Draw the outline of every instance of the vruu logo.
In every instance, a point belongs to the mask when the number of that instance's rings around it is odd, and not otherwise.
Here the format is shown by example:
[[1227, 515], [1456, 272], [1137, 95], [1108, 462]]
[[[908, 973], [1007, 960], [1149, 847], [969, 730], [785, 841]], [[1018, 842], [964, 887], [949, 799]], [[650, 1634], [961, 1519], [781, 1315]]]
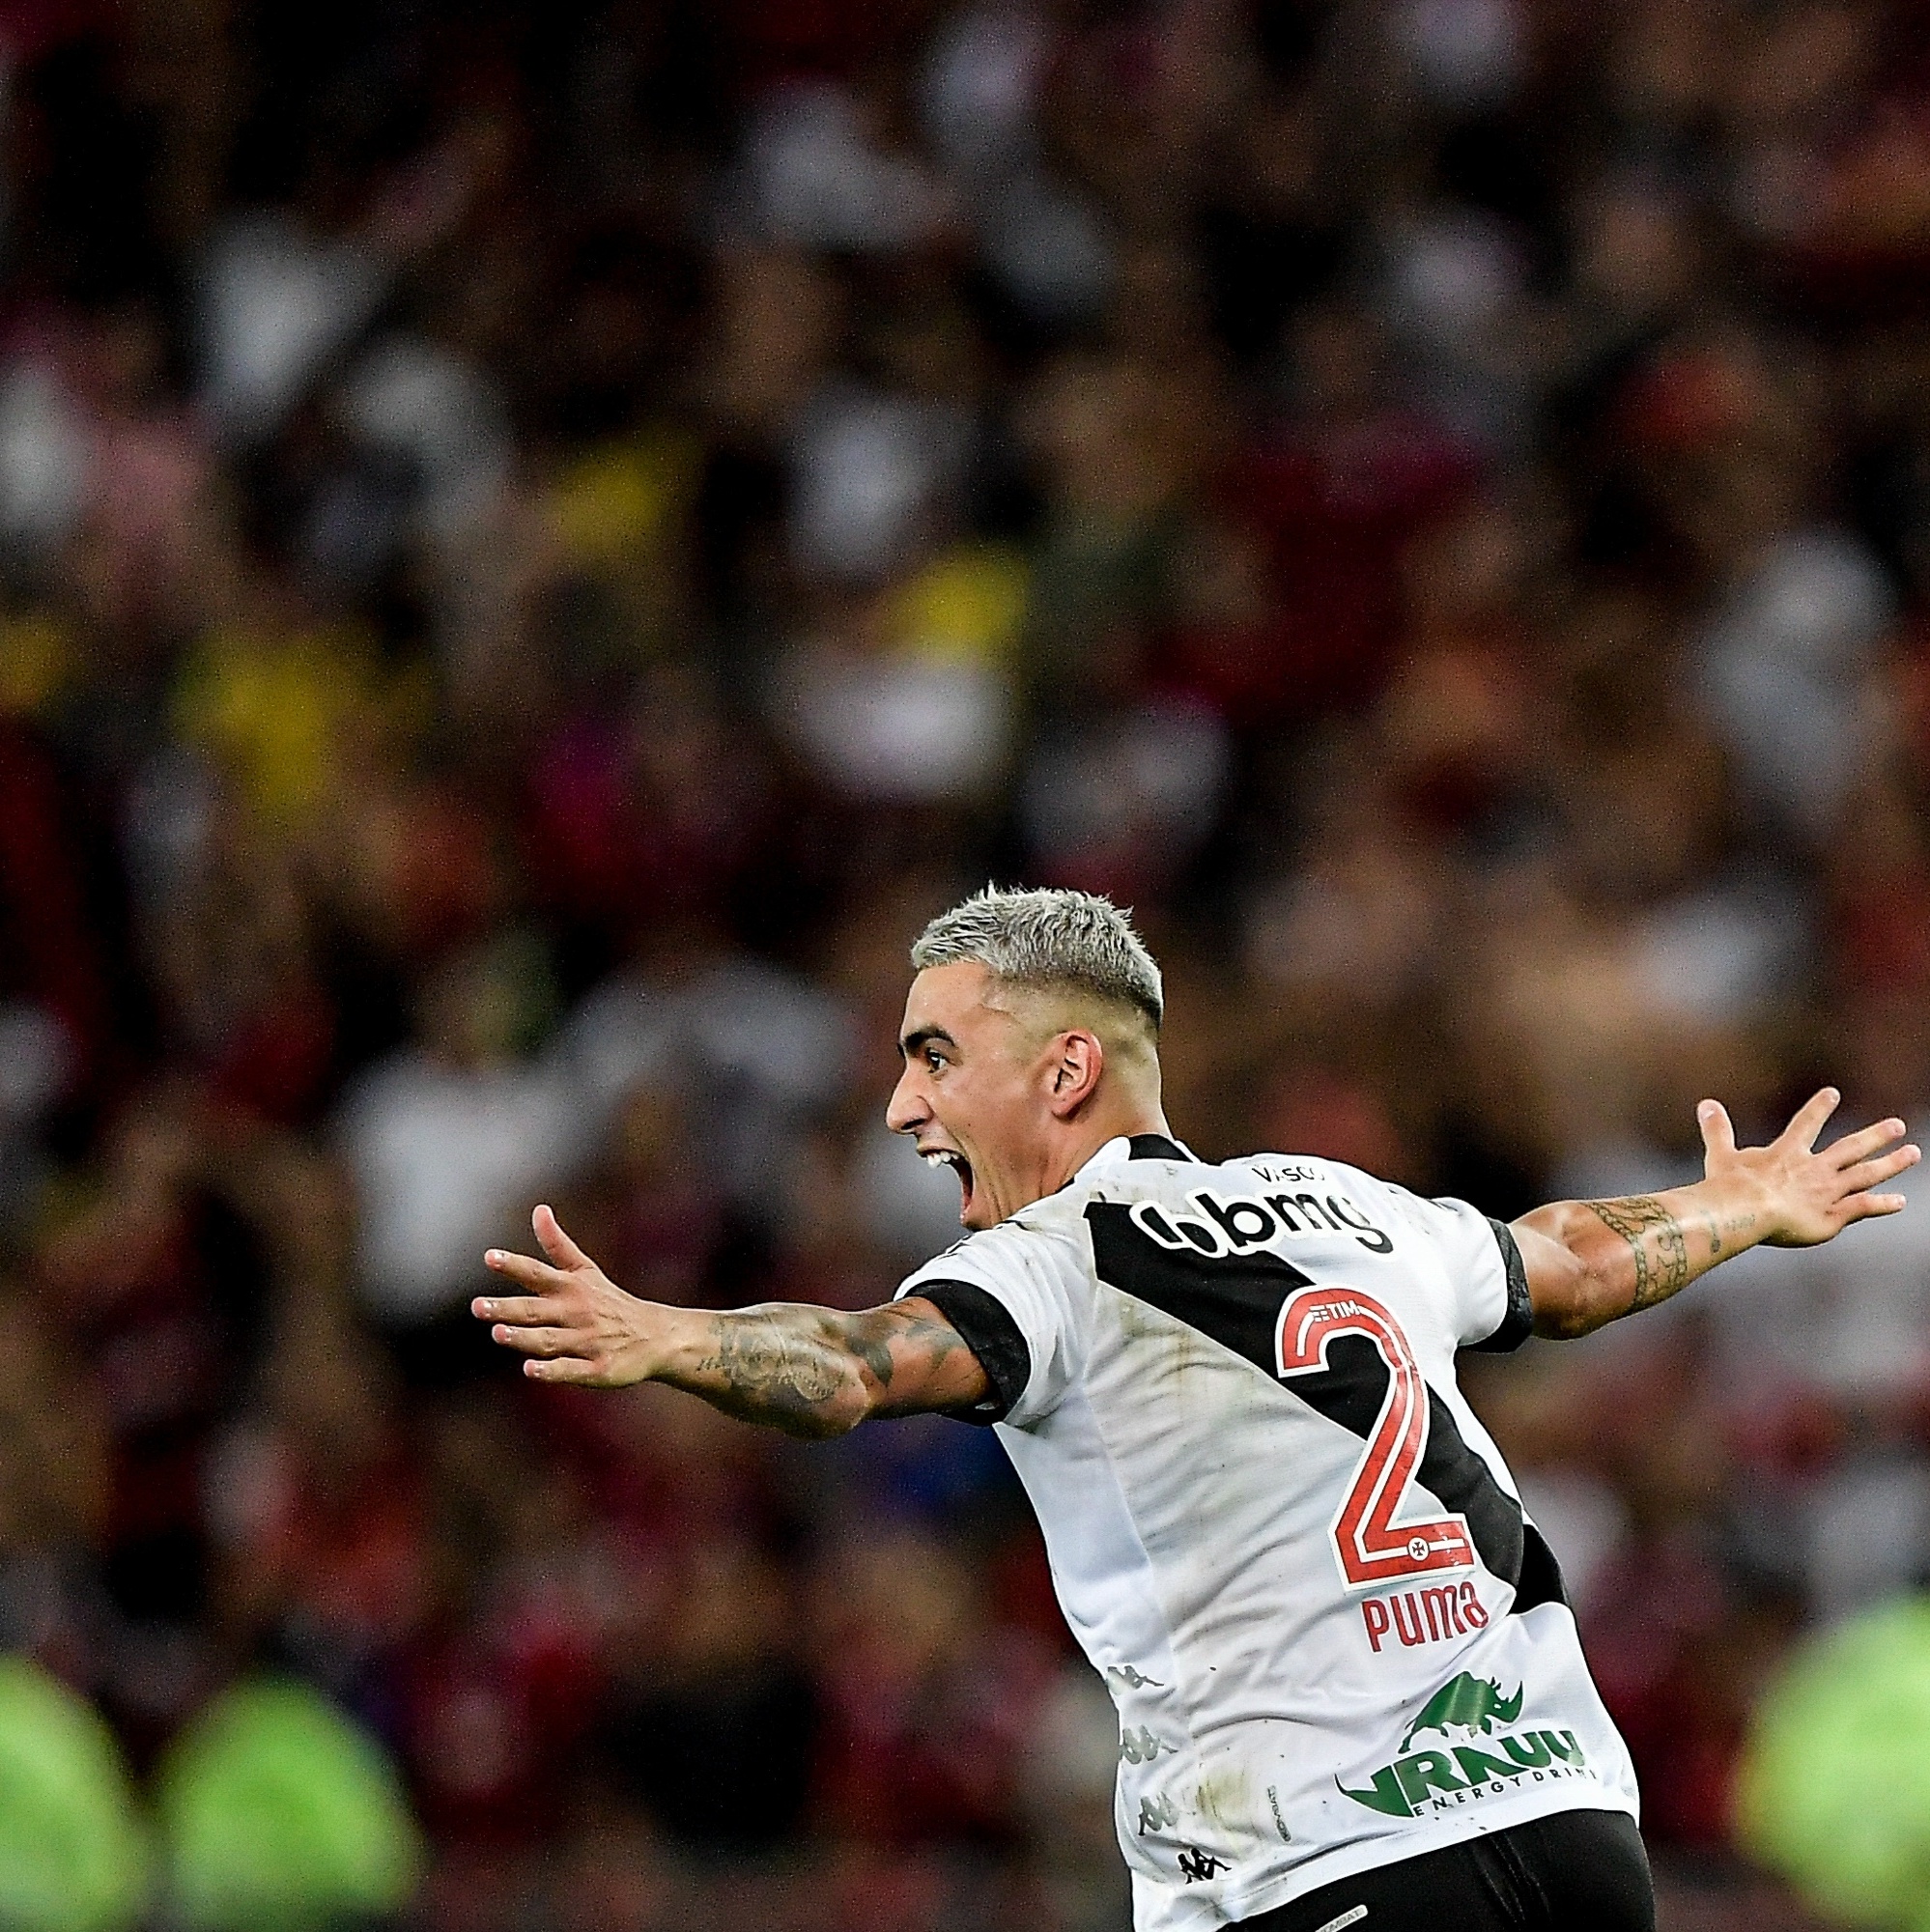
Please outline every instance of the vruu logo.
[[1391, 1253], [1393, 1242], [1348, 1195], [1337, 1192], [1320, 1195], [1310, 1192], [1226, 1197], [1206, 1188], [1195, 1190], [1188, 1199], [1199, 1219], [1143, 1201], [1129, 1209], [1133, 1225], [1163, 1248], [1216, 1258], [1247, 1252], [1281, 1237], [1328, 1233], [1348, 1233], [1365, 1248], [1379, 1254]]
[[[1397, 1818], [1427, 1815], [1531, 1784], [1593, 1776], [1574, 1730], [1536, 1729], [1495, 1736], [1496, 1727], [1514, 1723], [1524, 1703], [1521, 1686], [1505, 1696], [1496, 1683], [1462, 1671], [1434, 1692], [1414, 1719], [1394, 1761], [1376, 1770], [1366, 1787], [1355, 1789], [1336, 1781], [1342, 1793], [1364, 1806]], [[1432, 1730], [1448, 1743], [1448, 1749], [1411, 1749], [1417, 1736]], [[1451, 1732], [1462, 1733], [1470, 1742], [1454, 1744]], [[1475, 1746], [1475, 1737], [1491, 1743]]]
[[1409, 1728], [1401, 1747], [1407, 1750], [1420, 1731], [1434, 1730], [1445, 1736], [1451, 1728], [1485, 1736], [1491, 1732], [1496, 1722], [1513, 1722], [1520, 1713], [1523, 1692], [1518, 1686], [1511, 1697], [1503, 1696], [1496, 1683], [1462, 1672], [1432, 1695]]

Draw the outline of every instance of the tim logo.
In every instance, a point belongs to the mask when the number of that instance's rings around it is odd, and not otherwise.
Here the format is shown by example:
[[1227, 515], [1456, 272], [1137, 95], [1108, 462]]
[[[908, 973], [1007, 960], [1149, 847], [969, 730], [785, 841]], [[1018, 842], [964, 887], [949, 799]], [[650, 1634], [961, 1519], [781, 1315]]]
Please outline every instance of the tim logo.
[[1391, 1253], [1393, 1243], [1348, 1196], [1337, 1192], [1321, 1195], [1306, 1192], [1223, 1198], [1209, 1188], [1193, 1191], [1189, 1203], [1200, 1218], [1169, 1213], [1156, 1204], [1141, 1202], [1129, 1210], [1133, 1225], [1164, 1249], [1217, 1258], [1250, 1251], [1281, 1237], [1326, 1233], [1347, 1233], [1372, 1253]]

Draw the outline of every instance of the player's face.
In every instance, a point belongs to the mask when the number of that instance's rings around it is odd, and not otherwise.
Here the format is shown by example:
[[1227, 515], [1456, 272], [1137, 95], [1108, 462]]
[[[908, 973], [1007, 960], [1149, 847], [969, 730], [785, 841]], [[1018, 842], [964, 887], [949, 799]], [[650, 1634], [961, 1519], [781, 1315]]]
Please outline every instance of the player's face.
[[892, 1130], [912, 1135], [922, 1155], [952, 1167], [961, 1183], [960, 1223], [974, 1230], [992, 1226], [1046, 1192], [1049, 1053], [1013, 1011], [996, 1002], [999, 994], [986, 969], [974, 963], [930, 968], [917, 975], [908, 998], [899, 1042], [904, 1067], [886, 1116]]

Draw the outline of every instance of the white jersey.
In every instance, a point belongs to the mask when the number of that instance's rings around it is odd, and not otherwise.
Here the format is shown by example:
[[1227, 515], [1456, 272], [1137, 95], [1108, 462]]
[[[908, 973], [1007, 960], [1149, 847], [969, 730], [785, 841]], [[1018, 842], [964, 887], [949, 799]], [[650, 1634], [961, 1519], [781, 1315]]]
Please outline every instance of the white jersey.
[[1588, 1674], [1552, 1555], [1524, 1514], [1502, 1458], [1456, 1387], [1457, 1349], [1518, 1345], [1529, 1328], [1525, 1275], [1510, 1233], [1460, 1202], [1430, 1202], [1334, 1161], [1262, 1154], [1209, 1166], [1159, 1135], [1109, 1142], [1065, 1187], [928, 1263], [899, 1290], [936, 1300], [978, 1353], [995, 1392], [986, 1408], [1036, 1508], [1067, 1623], [1113, 1692], [1122, 1724], [1116, 1812], [1141, 1932], [1200, 1932], [1262, 1913], [1352, 1873], [1568, 1807], [1637, 1811], [1633, 1768]]

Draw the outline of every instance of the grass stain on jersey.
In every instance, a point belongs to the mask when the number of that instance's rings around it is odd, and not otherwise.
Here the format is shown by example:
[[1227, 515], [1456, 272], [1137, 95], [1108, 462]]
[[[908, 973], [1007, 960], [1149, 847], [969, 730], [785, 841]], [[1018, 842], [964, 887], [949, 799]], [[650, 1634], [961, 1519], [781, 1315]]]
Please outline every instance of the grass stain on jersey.
[[1201, 1814], [1229, 1834], [1246, 1831], [1246, 1814], [1250, 1806], [1249, 1776], [1243, 1769], [1230, 1768], [1209, 1774], [1200, 1779], [1196, 1794], [1196, 1805]]

